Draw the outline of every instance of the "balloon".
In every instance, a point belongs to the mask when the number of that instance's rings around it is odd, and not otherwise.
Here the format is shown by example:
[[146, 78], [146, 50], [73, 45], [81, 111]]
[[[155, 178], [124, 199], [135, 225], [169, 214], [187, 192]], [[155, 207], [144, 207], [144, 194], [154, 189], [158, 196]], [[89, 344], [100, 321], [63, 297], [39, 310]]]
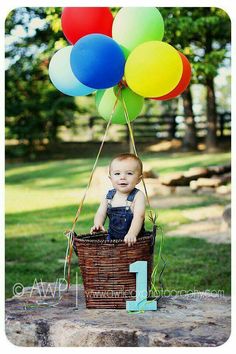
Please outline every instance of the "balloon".
[[112, 118], [112, 123], [119, 124], [126, 124], [126, 121], [122, 99], [123, 97], [128, 113], [129, 120], [132, 121], [138, 116], [142, 109], [144, 101], [143, 97], [140, 96], [131, 91], [129, 88], [122, 88], [122, 93], [117, 86], [114, 88], [110, 88], [106, 90], [101, 90], [97, 91], [95, 98], [97, 108], [100, 115], [107, 121], [109, 121], [112, 112], [118, 95], [118, 99]]
[[166, 95], [154, 98], [156, 100], [167, 100], [176, 97], [182, 93], [187, 87], [189, 84], [191, 77], [191, 66], [187, 58], [180, 52], [179, 53], [179, 54], [182, 60], [183, 67], [183, 71], [182, 76], [178, 84], [172, 91], [167, 94]]
[[93, 88], [87, 87], [80, 82], [78, 80], [74, 75], [71, 69], [70, 62], [70, 57], [72, 46], [68, 46], [61, 49], [54, 54], [50, 61], [49, 66], [49, 76], [53, 84], [58, 90], [67, 95], [74, 96], [80, 96], [87, 95], [95, 91]]
[[65, 36], [70, 43], [74, 44], [79, 39], [86, 35], [94, 33], [100, 33], [111, 37], [112, 33], [112, 29], [113, 17], [111, 11], [106, 7], [65, 7], [62, 13], [61, 19], [62, 29]]
[[145, 97], [158, 97], [167, 94], [177, 86], [182, 76], [183, 66], [181, 58], [176, 49], [167, 43], [159, 41], [149, 41], [151, 42], [146, 42], [140, 45], [133, 50], [126, 61], [125, 70], [125, 76], [128, 86], [136, 93]]
[[71, 67], [74, 74], [84, 85], [98, 89], [103, 89], [111, 87], [117, 84], [122, 79], [124, 72], [125, 59], [122, 51], [117, 43], [111, 38], [107, 36], [99, 34], [91, 34], [80, 39], [74, 46], [71, 53]]
[[119, 11], [115, 17], [112, 28], [112, 35], [113, 39], [117, 41], [121, 46], [123, 50], [126, 57], [134, 48], [143, 43], [149, 41], [158, 40], [162, 40], [164, 33], [164, 22], [162, 17], [158, 9], [153, 7], [126, 7], [119, 10]]

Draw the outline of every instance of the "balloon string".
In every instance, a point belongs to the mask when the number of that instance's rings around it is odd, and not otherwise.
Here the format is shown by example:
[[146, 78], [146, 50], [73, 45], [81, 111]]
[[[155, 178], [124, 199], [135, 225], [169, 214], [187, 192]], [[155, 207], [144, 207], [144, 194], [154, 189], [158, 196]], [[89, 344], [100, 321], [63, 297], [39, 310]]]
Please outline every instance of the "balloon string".
[[[158, 282], [162, 291], [164, 290], [164, 286], [162, 281], [162, 277], [164, 270], [166, 266], [166, 262], [162, 256], [162, 251], [164, 244], [164, 234], [162, 226], [158, 225], [157, 229], [160, 230], [161, 236], [159, 247], [158, 257], [157, 259], [157, 263], [155, 266], [151, 275], [151, 292], [157, 293], [157, 290], [155, 286], [155, 281], [156, 273], [157, 273], [160, 262], [161, 261], [163, 262], [163, 266], [161, 270], [158, 278]], [[155, 297], [154, 301], [155, 300], [159, 301], [162, 296], [160, 294], [159, 298]]]
[[[159, 266], [161, 260], [163, 262], [163, 266], [161, 270], [158, 278], [158, 282], [162, 291], [164, 290], [164, 286], [162, 281], [162, 277], [166, 264], [166, 263], [162, 256], [162, 251], [164, 240], [164, 233], [162, 227], [158, 225], [157, 229], [161, 231], [161, 236], [158, 255], [157, 262], [152, 272], [151, 277], [151, 292], [154, 292], [154, 294], [157, 294], [157, 290], [155, 286], [155, 279]], [[128, 112], [125, 101], [121, 92], [121, 97], [124, 109], [125, 116], [128, 127], [132, 145], [135, 154], [138, 158], [137, 150], [135, 144], [134, 136], [129, 117]], [[154, 210], [151, 209], [150, 201], [148, 195], [145, 183], [143, 178], [142, 176], [142, 181], [149, 209], [149, 218], [153, 224], [153, 231], [156, 226], [157, 216]], [[156, 301], [158, 302], [161, 299], [162, 295], [158, 296], [155, 296], [154, 299], [148, 301], [148, 300], [144, 301], [143, 306], [142, 304], [140, 310], [134, 312], [132, 311], [128, 311], [128, 313], [132, 313], [136, 314], [143, 313], [144, 311], [144, 307], [146, 303], [150, 303]]]
[[[66, 232], [66, 235], [73, 235], [74, 233], [75, 227], [79, 217], [81, 213], [85, 198], [86, 198], [88, 190], [91, 184], [94, 173], [103, 147], [105, 142], [112, 119], [114, 113], [116, 108], [121, 90], [120, 86], [117, 92], [117, 93], [115, 102], [107, 124], [105, 132], [96, 158], [90, 175], [89, 180], [82, 198], [75, 216], [71, 230]], [[73, 236], [71, 237], [72, 236], [68, 237], [69, 247], [69, 252], [67, 246], [66, 257], [65, 263], [66, 261], [67, 263], [68, 268], [67, 279], [67, 289], [69, 289], [70, 285], [70, 279], [71, 261], [73, 250]], [[66, 271], [66, 266], [64, 264], [64, 275]]]
[[105, 142], [112, 119], [114, 113], [116, 108], [121, 90], [121, 88], [119, 88], [117, 92], [116, 99], [111, 113], [109, 119], [100, 147], [96, 158], [90, 175], [88, 183], [83, 196], [82, 198], [73, 223], [72, 228], [71, 230], [74, 231], [76, 223], [81, 212], [83, 205], [85, 199], [89, 188], [91, 184], [92, 180], [101, 152]]
[[[121, 91], [121, 97], [124, 110], [125, 116], [129, 131], [129, 134], [130, 136], [133, 149], [134, 152], [137, 157], [139, 157], [137, 151], [133, 132], [130, 121], [126, 104], [123, 96]], [[149, 217], [153, 224], [154, 226], [156, 221], [157, 218], [155, 213], [152, 209], [150, 203], [150, 201], [148, 195], [146, 186], [144, 180], [143, 175], [141, 178], [144, 189], [145, 194], [148, 205], [149, 211]]]

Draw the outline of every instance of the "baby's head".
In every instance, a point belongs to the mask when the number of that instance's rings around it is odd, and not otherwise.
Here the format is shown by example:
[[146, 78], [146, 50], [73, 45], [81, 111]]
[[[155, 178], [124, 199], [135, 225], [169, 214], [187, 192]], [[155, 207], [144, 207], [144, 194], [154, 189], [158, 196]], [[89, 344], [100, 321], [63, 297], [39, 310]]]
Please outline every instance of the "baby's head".
[[142, 177], [143, 166], [141, 161], [136, 155], [128, 153], [124, 153], [117, 156], [112, 159], [109, 166], [109, 177], [111, 181], [114, 188], [124, 193], [127, 193], [133, 190], [135, 186], [139, 183]]

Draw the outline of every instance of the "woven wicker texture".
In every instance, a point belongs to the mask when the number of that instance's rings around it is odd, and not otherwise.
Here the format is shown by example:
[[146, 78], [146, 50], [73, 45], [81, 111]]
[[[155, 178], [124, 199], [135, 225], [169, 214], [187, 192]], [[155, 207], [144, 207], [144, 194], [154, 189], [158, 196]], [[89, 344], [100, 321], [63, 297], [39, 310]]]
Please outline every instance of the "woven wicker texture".
[[73, 241], [74, 250], [78, 256], [79, 266], [81, 270], [84, 285], [86, 304], [86, 308], [116, 308], [122, 309], [126, 307], [126, 300], [135, 300], [136, 286], [136, 274], [129, 272], [129, 265], [134, 262], [139, 261], [148, 261], [148, 286], [150, 285], [153, 263], [153, 252], [155, 236], [154, 232], [146, 232], [142, 237], [138, 238], [136, 243], [132, 247], [128, 247], [123, 240], [106, 241], [107, 233], [90, 234], [77, 236], [74, 232]]

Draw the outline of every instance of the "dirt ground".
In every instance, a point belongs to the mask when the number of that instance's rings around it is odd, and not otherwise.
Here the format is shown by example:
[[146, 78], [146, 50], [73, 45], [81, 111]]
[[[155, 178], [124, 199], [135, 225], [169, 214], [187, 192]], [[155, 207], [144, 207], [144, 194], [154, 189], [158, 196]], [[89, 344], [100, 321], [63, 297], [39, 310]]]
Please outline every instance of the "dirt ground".
[[[167, 236], [190, 237], [206, 239], [208, 242], [215, 243], [231, 243], [231, 230], [228, 224], [223, 217], [223, 213], [225, 208], [223, 205], [213, 204], [209, 206], [200, 207], [192, 209], [191, 210], [191, 206], [196, 202], [196, 198], [190, 195], [182, 195], [181, 197], [178, 195], [169, 195], [171, 196], [152, 197], [152, 206], [160, 209], [164, 208], [165, 209], [182, 206], [186, 207], [187, 209], [181, 210], [181, 214], [190, 220], [190, 222], [185, 224], [179, 225], [178, 222], [174, 225], [170, 225], [175, 227], [175, 229], [167, 232], [165, 235]], [[201, 197], [198, 200], [199, 203], [201, 201]], [[228, 201], [228, 197], [226, 197]]]

